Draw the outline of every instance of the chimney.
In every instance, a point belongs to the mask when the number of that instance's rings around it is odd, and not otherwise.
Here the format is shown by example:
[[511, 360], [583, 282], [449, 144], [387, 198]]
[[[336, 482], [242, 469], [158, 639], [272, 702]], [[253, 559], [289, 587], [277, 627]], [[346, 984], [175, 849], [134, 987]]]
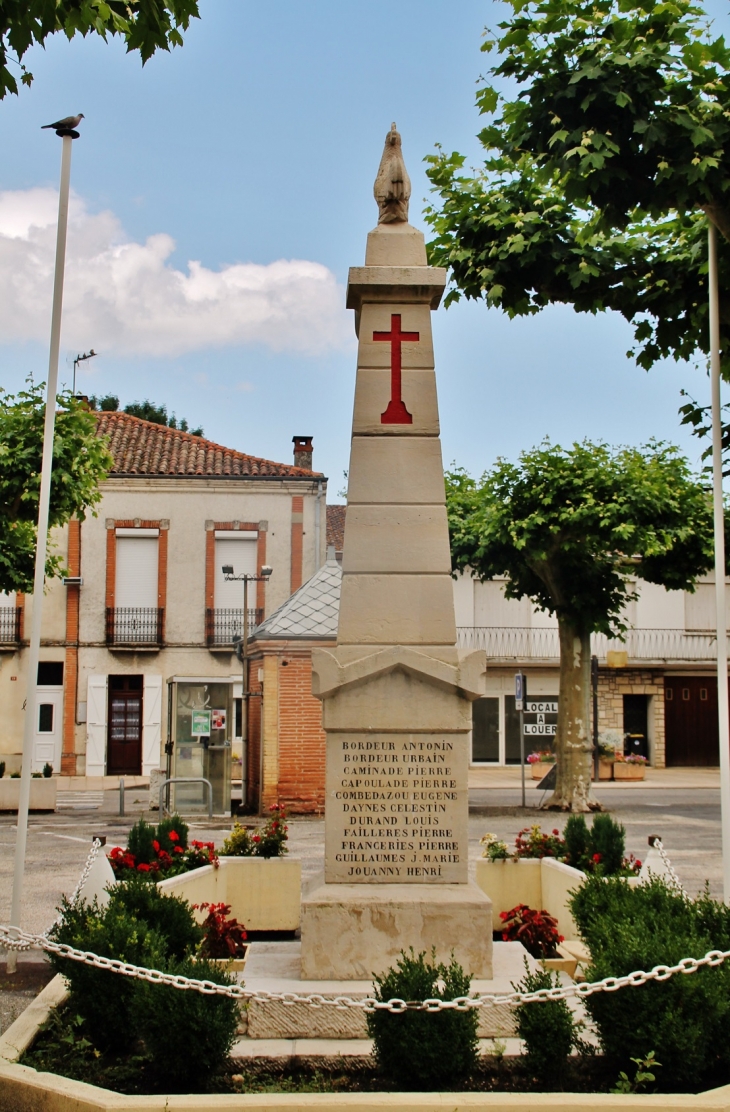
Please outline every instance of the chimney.
[[294, 446], [294, 462], [295, 466], [308, 470], [312, 470], [313, 449], [312, 440], [312, 436], [295, 436], [292, 438]]

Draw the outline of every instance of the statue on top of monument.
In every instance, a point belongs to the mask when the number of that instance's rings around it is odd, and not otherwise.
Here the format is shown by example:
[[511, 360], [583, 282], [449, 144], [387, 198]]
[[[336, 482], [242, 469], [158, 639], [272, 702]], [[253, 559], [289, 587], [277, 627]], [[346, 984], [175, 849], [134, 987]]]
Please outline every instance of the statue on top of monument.
[[411, 192], [411, 183], [403, 160], [401, 138], [394, 121], [385, 141], [385, 145], [373, 191], [379, 208], [379, 216], [378, 223], [408, 222], [408, 208]]

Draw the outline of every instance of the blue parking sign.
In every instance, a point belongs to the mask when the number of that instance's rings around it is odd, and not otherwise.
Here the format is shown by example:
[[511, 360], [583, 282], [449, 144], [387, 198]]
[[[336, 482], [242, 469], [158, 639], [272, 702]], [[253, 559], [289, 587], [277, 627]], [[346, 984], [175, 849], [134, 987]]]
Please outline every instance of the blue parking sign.
[[522, 672], [515, 674], [515, 710], [520, 711], [525, 709], [525, 705], [527, 698], [527, 678]]

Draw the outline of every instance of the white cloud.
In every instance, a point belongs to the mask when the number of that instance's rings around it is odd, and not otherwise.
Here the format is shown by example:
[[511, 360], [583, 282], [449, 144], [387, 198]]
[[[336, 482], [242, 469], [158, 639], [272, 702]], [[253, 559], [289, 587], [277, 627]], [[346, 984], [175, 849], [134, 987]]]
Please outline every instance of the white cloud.
[[[204, 348], [261, 344], [273, 350], [316, 354], [349, 346], [353, 326], [343, 310], [344, 293], [330, 270], [315, 261], [279, 260], [266, 265], [239, 263], [212, 270], [193, 260], [182, 271], [168, 262], [176, 243], [165, 232], [149, 236], [144, 243], [130, 241], [113, 212], [89, 213], [82, 199], [72, 198], [68, 236], [62, 343], [67, 347], [87, 350], [90, 345], [107, 355], [140, 354], [169, 357]], [[0, 334], [4, 341], [47, 340], [50, 320], [58, 196], [53, 189], [0, 192]]]

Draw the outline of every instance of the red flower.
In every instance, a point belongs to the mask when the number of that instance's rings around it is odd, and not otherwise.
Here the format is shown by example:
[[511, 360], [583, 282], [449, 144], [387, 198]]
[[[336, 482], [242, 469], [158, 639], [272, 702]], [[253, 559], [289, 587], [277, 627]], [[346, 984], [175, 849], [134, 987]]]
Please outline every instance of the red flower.
[[142, 863], [140, 863], [137, 867], [137, 871], [147, 872], [151, 871], [150, 870], [150, 865]]
[[552, 833], [557, 836], [560, 833], [558, 829], [553, 829]]
[[174, 846], [173, 849], [175, 853], [180, 854], [184, 853], [183, 847], [179, 846]]
[[642, 866], [642, 862], [638, 859], [636, 859], [634, 863], [635, 867], [639, 870]]
[[175, 842], [179, 841], [179, 834], [175, 830], [171, 830], [168, 834], [170, 841]]
[[257, 834], [252, 837], [252, 841], [256, 843], [259, 843], [261, 839], [259, 835]]
[[152, 844], [154, 849], [156, 853], [159, 853], [160, 849], [160, 845], [158, 841], [154, 839]]

